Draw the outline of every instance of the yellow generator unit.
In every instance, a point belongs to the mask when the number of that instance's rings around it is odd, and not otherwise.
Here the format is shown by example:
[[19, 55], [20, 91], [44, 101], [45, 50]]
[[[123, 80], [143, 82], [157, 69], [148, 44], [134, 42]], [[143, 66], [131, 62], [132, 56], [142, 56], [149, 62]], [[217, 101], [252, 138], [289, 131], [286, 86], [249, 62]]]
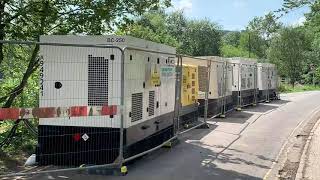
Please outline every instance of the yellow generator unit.
[[197, 103], [198, 97], [198, 91], [199, 87], [198, 82], [198, 68], [197, 66], [184, 64], [182, 70], [182, 80], [181, 97], [181, 101], [182, 107], [191, 105]]
[[181, 108], [179, 111], [179, 127], [184, 127], [182, 128], [189, 129], [187, 128], [192, 127], [198, 122], [199, 112], [198, 114], [199, 108], [199, 104], [198, 100], [200, 91], [199, 90], [199, 68], [208, 64], [206, 63], [208, 62], [194, 58], [188, 57], [183, 57], [182, 60], [182, 65], [181, 69], [182, 73], [181, 82]]

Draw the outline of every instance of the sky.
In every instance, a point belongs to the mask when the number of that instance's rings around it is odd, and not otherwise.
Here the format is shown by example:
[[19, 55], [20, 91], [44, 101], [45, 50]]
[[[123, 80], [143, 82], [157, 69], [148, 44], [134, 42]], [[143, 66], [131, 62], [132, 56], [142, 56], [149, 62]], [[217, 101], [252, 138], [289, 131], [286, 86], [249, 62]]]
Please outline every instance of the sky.
[[[225, 30], [243, 30], [246, 26], [250, 20], [251, 20], [256, 16], [263, 16], [269, 12], [274, 11], [282, 7], [283, 0], [172, 0], [174, 8], [175, 9], [179, 10], [183, 9], [187, 17], [191, 19], [197, 19], [208, 18], [213, 21], [219, 24]], [[299, 9], [294, 10], [280, 19], [285, 25], [295, 25], [293, 26], [301, 25], [305, 21], [304, 14], [308, 12], [310, 8], [304, 7]]]

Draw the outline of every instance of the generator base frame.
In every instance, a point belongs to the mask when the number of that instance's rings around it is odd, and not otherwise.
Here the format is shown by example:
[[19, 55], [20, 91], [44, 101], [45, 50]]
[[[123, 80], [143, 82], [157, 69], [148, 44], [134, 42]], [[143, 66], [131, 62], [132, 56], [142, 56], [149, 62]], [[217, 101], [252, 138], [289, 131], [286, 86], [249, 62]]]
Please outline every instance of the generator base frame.
[[182, 106], [179, 113], [180, 115], [179, 119], [180, 119], [179, 123], [180, 123], [179, 127], [186, 127], [184, 126], [192, 124], [198, 121], [199, 113], [198, 109], [198, 105], [199, 104], [195, 103], [187, 106]]
[[[234, 104], [232, 98], [232, 96], [225, 96], [227, 97], [222, 97], [218, 99], [208, 99], [208, 107], [207, 116], [208, 118], [220, 116], [218, 115], [225, 115], [225, 113], [229, 112], [234, 109]], [[198, 100], [200, 104], [199, 107], [199, 115], [203, 117], [204, 113], [205, 101], [206, 100], [200, 99]], [[222, 102], [226, 101], [225, 102], [225, 103]]]
[[236, 108], [240, 108], [245, 107], [251, 105], [256, 105], [257, 101], [258, 91], [254, 89], [250, 89], [250, 90], [237, 91], [233, 91], [232, 93], [233, 101], [236, 105]]
[[277, 100], [278, 98], [278, 93], [276, 89], [271, 89], [267, 90], [259, 90], [258, 99], [259, 102], [264, 102], [272, 100]]
[[[115, 163], [119, 157], [120, 139], [120, 128], [96, 127], [86, 127], [88, 128], [72, 126], [55, 126], [39, 125], [39, 132], [38, 145], [36, 149], [36, 160], [39, 165], [46, 165], [79, 166], [83, 164], [92, 164], [96, 165]], [[173, 119], [173, 113], [172, 113], [157, 117], [140, 124], [124, 129], [123, 136], [124, 141], [123, 148], [123, 155], [125, 159], [133, 156], [153, 148], [174, 137], [174, 130], [173, 123], [168, 123], [167, 119]], [[141, 133], [141, 129], [149, 130], [147, 129], [159, 129], [158, 131], [145, 137]], [[81, 141], [79, 135], [81, 136], [85, 134], [90, 138], [86, 141]], [[67, 147], [63, 146], [59, 146], [59, 144], [69, 144]], [[107, 143], [101, 143], [101, 139], [105, 139]], [[141, 139], [135, 142], [134, 139]], [[69, 134], [67, 135], [61, 136], [61, 134]], [[56, 142], [53, 145], [52, 142]]]

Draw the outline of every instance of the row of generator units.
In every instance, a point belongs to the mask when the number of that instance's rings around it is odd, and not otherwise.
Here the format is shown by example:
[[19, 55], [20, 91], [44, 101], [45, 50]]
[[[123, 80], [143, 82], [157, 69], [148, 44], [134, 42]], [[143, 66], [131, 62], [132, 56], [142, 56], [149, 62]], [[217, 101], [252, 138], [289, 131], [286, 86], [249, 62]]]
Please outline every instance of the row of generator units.
[[[124, 160], [158, 146], [175, 136], [181, 125], [191, 123], [201, 117], [214, 117], [218, 115], [223, 115], [234, 109], [239, 109], [246, 105], [255, 104], [259, 101], [267, 101], [277, 98], [277, 72], [274, 65], [266, 63], [258, 63], [254, 59], [234, 58], [228, 59], [214, 56], [194, 57], [176, 56], [176, 48], [128, 36], [69, 36], [51, 35], [41, 37], [40, 53], [41, 57], [40, 80], [40, 107], [104, 106], [117, 106], [119, 113], [106, 116], [66, 117], [39, 118], [38, 144], [36, 148], [36, 160], [39, 165], [67, 165], [76, 166], [84, 164], [94, 165], [99, 164], [110, 164], [119, 161], [119, 151], [122, 146]], [[124, 143], [120, 146], [121, 135]]]
[[[272, 100], [278, 99], [278, 94], [277, 90], [278, 82], [277, 71], [275, 65], [268, 63], [257, 63], [257, 60], [245, 58], [226, 58], [209, 56], [207, 57], [183, 58], [182, 78], [181, 99], [182, 104], [180, 112], [182, 123], [188, 123], [188, 121], [193, 121], [196, 114], [201, 117], [206, 116], [210, 118], [219, 116], [224, 117], [226, 113], [235, 110], [241, 110], [244, 106], [255, 105], [259, 102], [268, 102]], [[207, 104], [207, 112], [205, 113], [206, 102]], [[207, 92], [207, 98], [205, 98], [205, 93]]]

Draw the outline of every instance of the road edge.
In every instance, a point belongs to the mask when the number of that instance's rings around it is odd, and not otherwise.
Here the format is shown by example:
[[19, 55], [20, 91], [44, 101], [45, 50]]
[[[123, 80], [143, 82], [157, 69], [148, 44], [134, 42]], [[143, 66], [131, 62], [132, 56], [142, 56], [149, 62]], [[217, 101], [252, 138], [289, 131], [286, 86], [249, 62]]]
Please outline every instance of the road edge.
[[[311, 123], [313, 124], [312, 129], [318, 122], [319, 118], [316, 117], [320, 115], [320, 106], [319, 106], [315, 108], [315, 110], [310, 113], [307, 118], [304, 119], [295, 127], [287, 138], [287, 139], [282, 146], [278, 154], [272, 164], [270, 169], [267, 172], [263, 178], [263, 180], [274, 179], [280, 179], [279, 171], [280, 172], [284, 168], [286, 163], [288, 160], [288, 154], [290, 153], [290, 149], [294, 144], [295, 140], [297, 139], [296, 136], [302, 133], [307, 126]], [[294, 178], [297, 177], [295, 173]], [[310, 134], [311, 133], [308, 133], [308, 138]], [[303, 147], [303, 149], [305, 145], [304, 143]], [[300, 155], [299, 160], [301, 157]]]
[[320, 123], [320, 119], [318, 119], [316, 123], [312, 129], [307, 139], [306, 143], [304, 147], [303, 152], [301, 156], [298, 170], [296, 175], [295, 180], [302, 180], [304, 175], [304, 171], [306, 166], [307, 156], [307, 154], [309, 150], [311, 141], [312, 141], [313, 136], [316, 129], [319, 128]]

